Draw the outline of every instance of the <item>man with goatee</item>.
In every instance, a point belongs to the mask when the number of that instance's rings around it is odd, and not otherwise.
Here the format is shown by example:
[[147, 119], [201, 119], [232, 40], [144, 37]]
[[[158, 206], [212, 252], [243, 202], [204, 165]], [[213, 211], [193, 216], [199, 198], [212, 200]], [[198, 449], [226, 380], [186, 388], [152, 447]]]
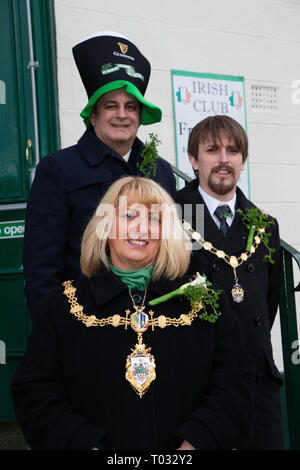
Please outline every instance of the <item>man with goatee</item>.
[[[248, 138], [242, 126], [232, 118], [223, 115], [208, 117], [195, 126], [190, 135], [188, 145], [188, 156], [197, 178], [176, 194], [175, 199], [182, 207], [184, 219], [184, 205], [192, 205], [192, 216], [189, 221], [194, 230], [200, 225], [196, 215], [202, 212], [196, 209], [198, 205], [204, 205], [204, 231], [201, 236], [193, 234], [195, 247], [192, 258], [191, 273], [206, 274], [210, 281], [222, 288], [227, 295], [233, 311], [240, 320], [249, 354], [254, 358], [256, 366], [254, 417], [254, 438], [244, 447], [254, 449], [283, 449], [279, 392], [282, 381], [273, 357], [270, 333], [278, 307], [280, 276], [280, 242], [278, 224], [275, 219], [265, 215], [249, 201], [237, 185], [241, 172], [245, 169], [248, 153]], [[245, 220], [245, 216], [256, 221], [254, 240], [246, 247], [251, 227]]]

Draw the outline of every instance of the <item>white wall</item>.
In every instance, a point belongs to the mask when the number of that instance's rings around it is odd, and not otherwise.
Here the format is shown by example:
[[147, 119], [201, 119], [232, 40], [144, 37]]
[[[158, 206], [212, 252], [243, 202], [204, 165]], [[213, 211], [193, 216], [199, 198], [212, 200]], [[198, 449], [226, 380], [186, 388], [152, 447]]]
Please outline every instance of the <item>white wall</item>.
[[[130, 38], [141, 50], [151, 62], [152, 72], [146, 96], [151, 101], [163, 109], [163, 120], [159, 124], [142, 127], [139, 132], [140, 138], [145, 139], [149, 132], [157, 132], [162, 142], [160, 154], [175, 165], [175, 146], [170, 69], [242, 76], [245, 80], [247, 116], [247, 127], [250, 144], [249, 160], [250, 192], [252, 201], [276, 217], [279, 221], [282, 238], [300, 251], [300, 193], [299, 189], [300, 171], [300, 105], [292, 103], [292, 83], [300, 78], [300, 0], [205, 0], [150, 0], [138, 0], [106, 2], [99, 0], [55, 0], [57, 39], [58, 81], [62, 148], [75, 143], [85, 129], [78, 115], [87, 102], [85, 92], [72, 57], [72, 47], [86, 36], [102, 30], [111, 30], [119, 32]], [[278, 86], [278, 106], [276, 111], [265, 112], [252, 109], [251, 85]], [[277, 320], [273, 332], [274, 353], [278, 364], [282, 369], [279, 324]]]

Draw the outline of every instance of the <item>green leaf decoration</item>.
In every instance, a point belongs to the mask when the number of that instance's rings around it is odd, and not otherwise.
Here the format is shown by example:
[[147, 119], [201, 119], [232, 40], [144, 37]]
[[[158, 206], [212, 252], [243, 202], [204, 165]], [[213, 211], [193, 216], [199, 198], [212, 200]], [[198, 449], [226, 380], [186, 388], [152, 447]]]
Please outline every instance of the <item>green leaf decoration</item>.
[[[192, 305], [196, 303], [201, 303], [202, 307], [200, 311], [199, 318], [214, 323], [221, 314], [217, 311], [219, 307], [218, 303], [221, 290], [216, 291], [210, 288], [212, 284], [207, 280], [205, 275], [201, 276], [198, 272], [192, 280], [175, 290], [155, 299], [151, 300], [148, 304], [152, 306], [167, 301], [175, 296], [184, 295], [191, 304]], [[210, 311], [207, 311], [209, 307]]]
[[144, 176], [144, 177], [148, 178], [156, 174], [156, 161], [159, 156], [158, 155], [157, 147], [162, 142], [158, 138], [158, 134], [149, 133], [150, 141], [146, 140], [145, 145], [141, 153], [142, 160], [142, 164], [137, 163], [137, 167]]
[[[191, 304], [199, 302], [203, 305], [199, 315], [200, 319], [208, 321], [211, 323], [215, 323], [218, 318], [221, 314], [218, 310], [219, 306], [219, 297], [222, 291], [223, 290], [219, 290], [215, 291], [207, 286], [199, 285], [190, 285], [185, 289], [184, 294]], [[209, 286], [211, 284], [208, 282]]]
[[249, 234], [246, 247], [246, 251], [250, 251], [250, 248], [253, 242], [254, 235], [257, 234], [260, 236], [262, 242], [268, 250], [268, 254], [264, 256], [263, 260], [273, 264], [276, 262], [272, 259], [272, 255], [276, 250], [268, 246], [271, 233], [266, 231], [268, 227], [275, 224], [274, 219], [268, 217], [268, 215], [258, 209], [259, 208], [252, 207], [244, 211], [237, 209], [237, 212], [242, 216], [242, 221], [249, 230]]

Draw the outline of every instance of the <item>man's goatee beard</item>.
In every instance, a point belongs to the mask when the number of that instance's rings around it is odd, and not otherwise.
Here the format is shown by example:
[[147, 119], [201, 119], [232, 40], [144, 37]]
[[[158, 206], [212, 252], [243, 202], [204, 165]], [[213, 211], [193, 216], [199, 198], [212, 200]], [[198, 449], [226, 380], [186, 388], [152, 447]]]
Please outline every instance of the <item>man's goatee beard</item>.
[[215, 194], [223, 196], [230, 192], [235, 188], [236, 184], [233, 172], [232, 173], [232, 177], [233, 177], [231, 182], [219, 181], [221, 182], [216, 183], [212, 180], [211, 175], [208, 180], [208, 185], [209, 187]]

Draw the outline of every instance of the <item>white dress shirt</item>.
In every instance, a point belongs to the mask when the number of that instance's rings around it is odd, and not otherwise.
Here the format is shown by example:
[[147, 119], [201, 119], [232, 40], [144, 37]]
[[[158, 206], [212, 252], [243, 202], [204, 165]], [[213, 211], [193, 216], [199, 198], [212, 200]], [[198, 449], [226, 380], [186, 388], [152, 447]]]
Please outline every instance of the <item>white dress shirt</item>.
[[131, 147], [129, 151], [126, 155], [123, 156], [123, 157], [126, 162], [128, 162], [130, 155], [131, 151]]
[[217, 207], [223, 205], [227, 205], [230, 207], [232, 215], [226, 218], [226, 223], [227, 221], [228, 226], [231, 226], [235, 213], [236, 193], [235, 193], [233, 198], [229, 201], [224, 202], [217, 199], [207, 194], [199, 185], [198, 189], [207, 207], [212, 218], [216, 224], [219, 230], [220, 228], [220, 222], [219, 220], [214, 213]]

